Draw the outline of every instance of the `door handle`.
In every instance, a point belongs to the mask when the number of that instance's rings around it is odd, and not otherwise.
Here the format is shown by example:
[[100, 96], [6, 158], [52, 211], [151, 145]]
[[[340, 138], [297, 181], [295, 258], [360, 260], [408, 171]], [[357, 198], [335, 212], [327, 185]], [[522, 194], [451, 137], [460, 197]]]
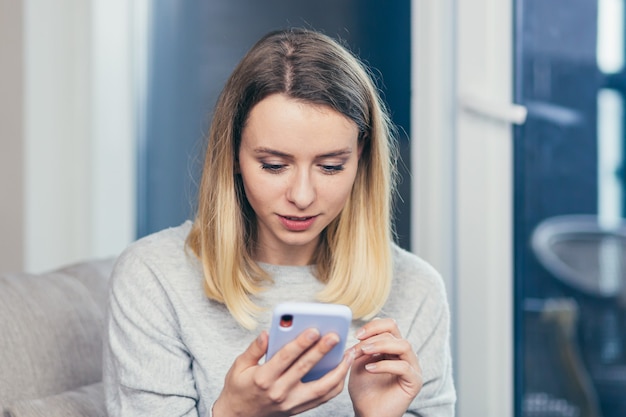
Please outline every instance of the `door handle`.
[[498, 121], [518, 125], [524, 124], [526, 120], [528, 111], [526, 107], [522, 105], [512, 103], [502, 102], [486, 99], [477, 95], [471, 94], [465, 94], [460, 96], [459, 101], [460, 108], [467, 112]]

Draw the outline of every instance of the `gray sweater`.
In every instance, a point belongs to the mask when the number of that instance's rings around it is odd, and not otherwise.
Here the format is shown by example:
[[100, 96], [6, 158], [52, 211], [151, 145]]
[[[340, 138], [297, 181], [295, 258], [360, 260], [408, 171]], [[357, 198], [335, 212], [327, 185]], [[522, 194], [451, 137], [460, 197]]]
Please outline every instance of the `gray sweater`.
[[[119, 258], [112, 275], [108, 324], [108, 339], [105, 343], [103, 372], [108, 413], [112, 416], [206, 416], [221, 391], [225, 376], [237, 356], [243, 352], [262, 329], [268, 329], [272, 307], [280, 301], [315, 301], [315, 295], [323, 286], [313, 275], [310, 267], [260, 265], [274, 277], [275, 284], [259, 297], [259, 304], [267, 309], [256, 331], [245, 330], [233, 319], [224, 305], [208, 299], [203, 290], [203, 276], [200, 262], [184, 246], [191, 224], [187, 222], [180, 226], [162, 231], [134, 242]], [[394, 317], [404, 337], [414, 345], [423, 373], [424, 385], [406, 414], [426, 417], [454, 416], [455, 391], [452, 378], [449, 342], [449, 311], [443, 283], [436, 271], [416, 256], [393, 245], [394, 276], [391, 294], [379, 317]], [[312, 416], [352, 416], [353, 410], [346, 387], [341, 394], [327, 403], [301, 415]], [[354, 332], [364, 323], [358, 320], [353, 322], [347, 346], [355, 344]]]

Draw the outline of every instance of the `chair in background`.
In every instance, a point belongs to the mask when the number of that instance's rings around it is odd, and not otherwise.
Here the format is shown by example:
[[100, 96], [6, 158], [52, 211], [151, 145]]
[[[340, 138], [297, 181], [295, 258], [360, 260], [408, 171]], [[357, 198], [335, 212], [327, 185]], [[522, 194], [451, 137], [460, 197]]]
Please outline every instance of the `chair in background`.
[[524, 320], [525, 354], [524, 377], [525, 393], [522, 406], [524, 417], [601, 417], [596, 394], [588, 373], [581, 359], [576, 339], [576, 327], [578, 316], [578, 307], [573, 299], [556, 299], [540, 300], [526, 300], [524, 308]]

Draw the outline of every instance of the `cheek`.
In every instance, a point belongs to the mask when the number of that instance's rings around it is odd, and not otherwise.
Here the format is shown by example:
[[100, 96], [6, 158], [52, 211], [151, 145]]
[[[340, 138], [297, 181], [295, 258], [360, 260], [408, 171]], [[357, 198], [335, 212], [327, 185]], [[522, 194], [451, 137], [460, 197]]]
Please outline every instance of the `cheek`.
[[354, 184], [354, 178], [344, 180], [327, 187], [323, 187], [324, 198], [328, 203], [334, 207], [336, 212], [339, 212], [345, 205], [352, 192]]
[[246, 175], [245, 171], [241, 173], [246, 197], [255, 210], [261, 207], [270, 205], [272, 201], [276, 201], [277, 195], [281, 193], [281, 189], [280, 182], [275, 179], [269, 178], [264, 178], [264, 176], [254, 175]]

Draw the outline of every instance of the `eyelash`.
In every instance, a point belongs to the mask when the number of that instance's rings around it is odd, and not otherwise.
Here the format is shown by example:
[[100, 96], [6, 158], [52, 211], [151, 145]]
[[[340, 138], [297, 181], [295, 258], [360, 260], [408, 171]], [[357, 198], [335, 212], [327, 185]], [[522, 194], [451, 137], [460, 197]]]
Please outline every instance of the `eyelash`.
[[271, 173], [279, 173], [283, 171], [285, 167], [285, 165], [277, 164], [272, 164], [262, 163], [261, 166], [262, 169], [267, 171]]
[[[261, 163], [261, 169], [265, 170], [271, 173], [277, 174], [281, 172], [285, 169], [285, 165], [279, 164], [273, 164]], [[329, 175], [332, 175], [342, 171], [346, 168], [341, 164], [339, 165], [319, 165], [323, 172]]]
[[320, 165], [320, 166], [324, 172], [331, 175], [335, 174], [344, 170], [344, 165]]

